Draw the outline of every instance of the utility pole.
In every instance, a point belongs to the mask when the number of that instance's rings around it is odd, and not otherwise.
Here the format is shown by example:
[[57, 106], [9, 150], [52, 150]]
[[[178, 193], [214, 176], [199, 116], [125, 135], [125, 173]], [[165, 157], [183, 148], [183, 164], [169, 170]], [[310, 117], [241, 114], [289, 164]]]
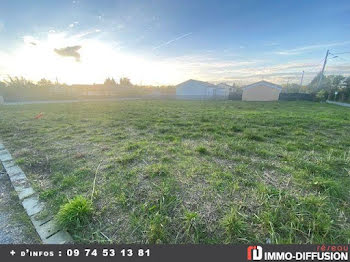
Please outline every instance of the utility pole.
[[301, 81], [300, 84], [301, 89], [302, 87], [303, 79], [304, 75], [304, 71], [302, 71]]
[[327, 61], [328, 56], [329, 54], [329, 50], [327, 50], [323, 65], [323, 66], [320, 76], [317, 87], [318, 90], [319, 88], [320, 87], [323, 76], [323, 75]]

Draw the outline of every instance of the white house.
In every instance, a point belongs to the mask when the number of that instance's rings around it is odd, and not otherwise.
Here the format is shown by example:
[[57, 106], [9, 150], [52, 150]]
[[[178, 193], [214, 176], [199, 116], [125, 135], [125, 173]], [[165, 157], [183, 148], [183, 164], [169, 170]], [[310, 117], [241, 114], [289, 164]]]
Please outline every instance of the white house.
[[221, 84], [217, 84], [216, 91], [216, 96], [219, 97], [224, 98], [228, 98], [230, 90], [232, 89], [232, 86], [229, 85], [225, 83], [219, 83]]
[[231, 88], [233, 87], [225, 83], [220, 83], [216, 85], [218, 86], [217, 87], [230, 89]]
[[279, 99], [279, 95], [282, 89], [282, 87], [278, 85], [265, 81], [261, 81], [245, 86], [243, 89], [242, 100], [245, 101], [276, 101]]
[[176, 95], [178, 98], [191, 99], [223, 99], [228, 97], [229, 89], [227, 88], [222, 87], [206, 82], [195, 80], [190, 79], [190, 80], [184, 82], [176, 86]]

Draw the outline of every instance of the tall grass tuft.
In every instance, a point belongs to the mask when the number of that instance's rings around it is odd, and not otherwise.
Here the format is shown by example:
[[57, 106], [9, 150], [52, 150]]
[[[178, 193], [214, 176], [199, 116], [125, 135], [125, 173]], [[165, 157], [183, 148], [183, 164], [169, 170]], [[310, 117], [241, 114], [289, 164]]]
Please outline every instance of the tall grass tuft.
[[82, 196], [77, 196], [71, 200], [67, 203], [61, 206], [56, 218], [60, 226], [69, 231], [75, 231], [88, 224], [92, 217], [93, 209], [91, 201]]
[[229, 243], [233, 243], [238, 242], [240, 238], [246, 235], [247, 225], [247, 224], [243, 216], [238, 210], [237, 208], [231, 208], [231, 210], [224, 216], [222, 220], [222, 224], [226, 234], [227, 239], [225, 240]]

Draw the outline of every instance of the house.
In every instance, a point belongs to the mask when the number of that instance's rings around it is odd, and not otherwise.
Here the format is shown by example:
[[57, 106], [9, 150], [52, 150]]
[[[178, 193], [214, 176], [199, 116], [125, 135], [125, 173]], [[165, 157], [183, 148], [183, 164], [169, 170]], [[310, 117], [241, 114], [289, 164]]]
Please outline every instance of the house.
[[223, 99], [228, 97], [229, 89], [225, 88], [206, 82], [195, 80], [190, 79], [176, 86], [176, 97], [178, 98], [193, 99], [215, 99], [219, 98]]
[[215, 98], [222, 98], [220, 99], [228, 98], [230, 88], [229, 90], [229, 88], [221, 87], [216, 87], [215, 90], [215, 95], [214, 93]]
[[219, 83], [221, 84], [217, 84], [217, 89], [216, 94], [218, 97], [227, 98], [228, 98], [230, 91], [232, 88], [233, 87], [225, 83]]
[[282, 89], [282, 87], [278, 85], [265, 81], [261, 81], [248, 85], [243, 88], [242, 100], [245, 101], [276, 101], [279, 99], [279, 95]]
[[216, 85], [218, 86], [217, 87], [230, 89], [231, 88], [233, 87], [225, 83], [220, 83]]

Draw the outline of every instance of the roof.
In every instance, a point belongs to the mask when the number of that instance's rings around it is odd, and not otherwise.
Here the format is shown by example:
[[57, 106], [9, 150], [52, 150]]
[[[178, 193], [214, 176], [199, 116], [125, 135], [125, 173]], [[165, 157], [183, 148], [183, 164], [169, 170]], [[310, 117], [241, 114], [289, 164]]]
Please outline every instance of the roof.
[[277, 89], [280, 90], [282, 89], [282, 86], [275, 84], [272, 83], [267, 81], [262, 80], [262, 81], [257, 82], [246, 86], [244, 87], [243, 88], [243, 89], [247, 89], [258, 86], [264, 86]]
[[233, 87], [225, 83], [220, 83], [216, 85], [218, 86], [216, 87], [223, 88], [231, 88]]
[[181, 83], [176, 86], [177, 87], [189, 84], [201, 85], [203, 86], [216, 88], [217, 86], [213, 84], [207, 82], [196, 80], [190, 79], [186, 81]]

